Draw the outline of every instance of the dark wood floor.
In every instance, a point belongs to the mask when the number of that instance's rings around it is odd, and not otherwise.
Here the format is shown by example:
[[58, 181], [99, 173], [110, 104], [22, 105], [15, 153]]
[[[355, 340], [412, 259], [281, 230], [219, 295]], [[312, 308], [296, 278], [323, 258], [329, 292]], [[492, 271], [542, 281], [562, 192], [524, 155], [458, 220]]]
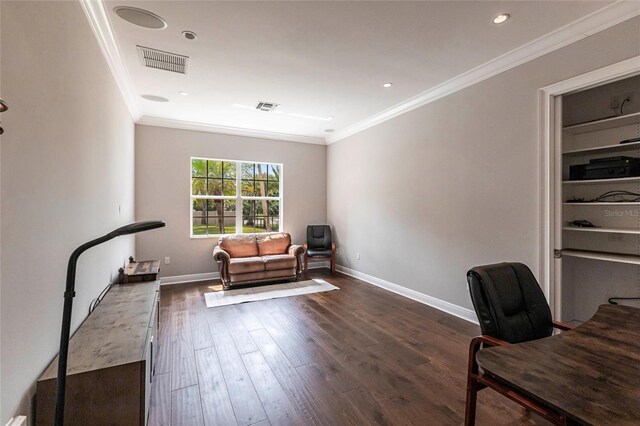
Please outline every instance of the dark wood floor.
[[[276, 425], [299, 424], [350, 425], [385, 424], [416, 425], [460, 425], [464, 420], [467, 351], [470, 338], [480, 332], [477, 326], [424, 305], [338, 273], [331, 275], [324, 269], [310, 272], [310, 277], [321, 277], [341, 288], [337, 291], [206, 309], [203, 295], [212, 282], [162, 287], [159, 352], [152, 393], [152, 404], [149, 425]], [[480, 392], [477, 425], [538, 424], [523, 409], [489, 390]]]

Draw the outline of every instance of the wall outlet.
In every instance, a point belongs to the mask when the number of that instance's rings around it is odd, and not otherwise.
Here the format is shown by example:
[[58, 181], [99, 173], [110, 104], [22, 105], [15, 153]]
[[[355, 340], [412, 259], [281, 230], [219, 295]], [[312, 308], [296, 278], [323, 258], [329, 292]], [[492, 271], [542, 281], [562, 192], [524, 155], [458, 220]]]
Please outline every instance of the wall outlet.
[[170, 257], [165, 257], [164, 259], [164, 263], [165, 265], [169, 265], [171, 260]]
[[359, 260], [360, 260], [360, 253], [358, 252], [356, 252], [356, 259]]
[[623, 241], [624, 235], [620, 233], [611, 233], [609, 234], [608, 235], [608, 240], [611, 241], [615, 242], [619, 242]]

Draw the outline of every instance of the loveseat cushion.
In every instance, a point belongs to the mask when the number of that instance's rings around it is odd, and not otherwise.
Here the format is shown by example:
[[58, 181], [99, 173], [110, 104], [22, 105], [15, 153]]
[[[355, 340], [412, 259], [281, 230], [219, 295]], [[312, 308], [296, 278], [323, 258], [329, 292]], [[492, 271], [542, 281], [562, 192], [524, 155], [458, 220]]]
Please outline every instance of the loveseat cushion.
[[258, 282], [266, 280], [271, 280], [281, 278], [292, 278], [296, 276], [296, 271], [295, 267], [290, 269], [282, 269], [270, 271], [259, 272], [240, 274], [230, 274], [230, 283], [246, 283], [254, 281]]
[[264, 261], [267, 271], [271, 271], [275, 270], [295, 268], [297, 263], [296, 257], [288, 254], [280, 254], [276, 255], [272, 255], [264, 256], [262, 258]]
[[222, 249], [228, 253], [231, 258], [250, 257], [258, 256], [258, 247], [256, 241], [256, 236], [253, 234], [245, 234], [241, 235], [231, 235], [219, 237], [218, 244]]
[[286, 254], [288, 248], [291, 244], [291, 236], [287, 233], [277, 233], [275, 234], [267, 234], [257, 235], [256, 237], [258, 249], [258, 255], [261, 256], [269, 255]]
[[243, 257], [239, 258], [231, 258], [229, 264], [229, 274], [238, 274], [254, 272], [261, 272], [265, 271], [265, 263], [262, 257]]

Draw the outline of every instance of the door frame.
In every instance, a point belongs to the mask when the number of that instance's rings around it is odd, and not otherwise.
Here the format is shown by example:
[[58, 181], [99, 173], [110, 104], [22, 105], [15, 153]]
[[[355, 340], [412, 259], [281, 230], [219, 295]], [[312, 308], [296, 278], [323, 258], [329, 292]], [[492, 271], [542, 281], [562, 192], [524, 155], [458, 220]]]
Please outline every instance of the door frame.
[[562, 226], [559, 211], [556, 207], [561, 200], [561, 182], [562, 168], [561, 153], [562, 119], [562, 95], [591, 88], [640, 74], [640, 55], [539, 89], [539, 123], [540, 217], [540, 232], [539, 275], [543, 290], [549, 302], [554, 318], [561, 319], [561, 269], [555, 255], [555, 250], [561, 250]]

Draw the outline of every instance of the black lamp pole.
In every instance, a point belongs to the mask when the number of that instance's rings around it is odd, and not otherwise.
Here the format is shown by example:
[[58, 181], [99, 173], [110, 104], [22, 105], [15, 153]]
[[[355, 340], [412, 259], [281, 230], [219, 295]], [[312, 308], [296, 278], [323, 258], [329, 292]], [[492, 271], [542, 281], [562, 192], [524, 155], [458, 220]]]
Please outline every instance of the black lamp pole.
[[64, 303], [61, 332], [60, 347], [58, 359], [58, 368], [56, 388], [55, 426], [63, 426], [64, 422], [64, 413], [66, 382], [67, 363], [70, 331], [72, 312], [73, 299], [75, 296], [75, 280], [77, 260], [82, 253], [88, 249], [119, 236], [132, 234], [157, 228], [164, 227], [165, 223], [161, 221], [144, 221], [130, 224], [119, 228], [101, 237], [88, 242], [80, 246], [71, 254], [68, 264], [66, 282], [66, 288], [64, 294]]

